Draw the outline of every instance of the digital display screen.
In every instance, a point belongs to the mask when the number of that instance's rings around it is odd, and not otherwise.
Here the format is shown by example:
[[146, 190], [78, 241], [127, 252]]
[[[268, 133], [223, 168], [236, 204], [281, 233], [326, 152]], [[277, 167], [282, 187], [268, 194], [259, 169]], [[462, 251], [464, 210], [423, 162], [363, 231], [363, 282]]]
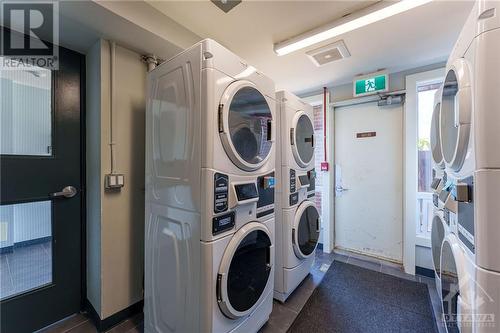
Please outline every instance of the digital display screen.
[[228, 217], [224, 217], [224, 218], [219, 220], [218, 223], [220, 227], [225, 226], [231, 223], [232, 221], [232, 219], [229, 215]]
[[309, 178], [307, 175], [303, 175], [299, 176], [299, 179], [301, 186], [308, 186], [310, 185]]
[[243, 184], [235, 185], [235, 189], [238, 201], [243, 201], [259, 197], [257, 189], [255, 183], [249, 183], [247, 184]]

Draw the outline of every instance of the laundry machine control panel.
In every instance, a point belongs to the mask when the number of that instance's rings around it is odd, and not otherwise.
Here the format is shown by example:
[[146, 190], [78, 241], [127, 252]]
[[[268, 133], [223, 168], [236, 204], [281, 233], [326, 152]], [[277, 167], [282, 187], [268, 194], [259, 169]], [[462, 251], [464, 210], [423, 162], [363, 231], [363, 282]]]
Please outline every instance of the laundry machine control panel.
[[292, 193], [296, 192], [297, 189], [296, 184], [297, 186], [296, 179], [296, 171], [292, 169], [290, 169], [289, 179], [290, 193]]
[[473, 192], [474, 184], [473, 175], [464, 179], [459, 180], [455, 185], [452, 192], [458, 204], [457, 213], [457, 221], [458, 235], [461, 242], [473, 253], [475, 253], [475, 243], [474, 239], [475, 235], [474, 218], [474, 207]]
[[258, 197], [257, 206], [256, 217], [259, 218], [270, 215], [274, 213], [275, 199], [275, 173], [271, 171], [271, 173], [257, 178], [257, 185]]
[[309, 186], [307, 189], [307, 198], [310, 198], [315, 196], [315, 184], [316, 174], [315, 169], [311, 169], [313, 170], [308, 171], [307, 176], [308, 176], [310, 185]]
[[214, 178], [214, 213], [219, 213], [224, 212], [228, 210], [228, 199], [229, 179], [228, 175], [223, 174], [219, 173], [215, 173]]

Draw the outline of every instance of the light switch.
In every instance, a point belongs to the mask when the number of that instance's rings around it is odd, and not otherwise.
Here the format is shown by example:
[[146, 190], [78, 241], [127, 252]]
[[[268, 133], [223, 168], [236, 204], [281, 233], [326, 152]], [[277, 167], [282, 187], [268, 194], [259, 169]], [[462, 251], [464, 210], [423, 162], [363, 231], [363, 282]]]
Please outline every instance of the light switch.
[[123, 187], [124, 185], [124, 175], [122, 174], [108, 174], [106, 175], [105, 176], [105, 188], [108, 189], [119, 189]]

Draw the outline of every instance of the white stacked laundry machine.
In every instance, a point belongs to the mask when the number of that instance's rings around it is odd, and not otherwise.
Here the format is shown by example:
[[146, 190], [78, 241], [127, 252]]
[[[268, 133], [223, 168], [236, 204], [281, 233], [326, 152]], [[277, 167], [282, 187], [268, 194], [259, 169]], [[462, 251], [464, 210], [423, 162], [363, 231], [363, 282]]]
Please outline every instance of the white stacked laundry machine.
[[276, 95], [279, 122], [277, 140], [278, 146], [276, 158], [277, 186], [276, 223], [276, 245], [275, 280], [274, 297], [283, 303], [309, 273], [314, 260], [315, 251], [318, 243], [320, 231], [320, 215], [315, 204], [315, 189], [314, 150], [315, 146], [314, 129], [314, 118], [312, 106], [304, 102], [294, 95], [285, 91], [280, 91]]
[[447, 181], [440, 195], [444, 219], [450, 230], [442, 242], [440, 261], [441, 293], [445, 323], [449, 332], [500, 332], [500, 254], [498, 245], [500, 237], [500, 134], [499, 128], [500, 121], [500, 2], [480, 0], [476, 2], [447, 63], [447, 71], [442, 91], [439, 127], [442, 153]]
[[256, 332], [268, 319], [271, 312], [274, 280], [274, 215], [275, 123], [275, 90], [273, 81], [216, 42], [206, 39], [162, 64], [148, 74], [148, 91], [146, 123], [146, 203], [145, 260], [145, 332]]

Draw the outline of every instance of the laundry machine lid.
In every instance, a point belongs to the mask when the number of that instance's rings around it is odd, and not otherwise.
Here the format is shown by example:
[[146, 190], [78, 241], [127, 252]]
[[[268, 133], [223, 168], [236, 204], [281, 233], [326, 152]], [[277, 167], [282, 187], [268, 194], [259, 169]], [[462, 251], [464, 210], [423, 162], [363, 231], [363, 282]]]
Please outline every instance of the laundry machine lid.
[[219, 132], [225, 150], [233, 163], [241, 169], [248, 171], [256, 170], [262, 166], [269, 157], [272, 148], [273, 140], [272, 126], [273, 120], [272, 112], [268, 102], [264, 94], [259, 91], [255, 84], [249, 81], [241, 80], [232, 83], [227, 87], [221, 99], [219, 106]]
[[314, 127], [311, 119], [305, 112], [300, 111], [295, 114], [290, 131], [290, 137], [293, 155], [297, 163], [302, 167], [306, 167], [311, 161], [314, 156]]
[[294, 220], [292, 231], [292, 239], [294, 252], [298, 258], [303, 259], [313, 255], [319, 241], [320, 227], [320, 216], [314, 202], [307, 200], [302, 202], [297, 209]]
[[[444, 240], [442, 244], [441, 255], [441, 272], [442, 308], [446, 326], [449, 332], [458, 332], [460, 327], [465, 328], [469, 322], [473, 303], [472, 294], [473, 292], [471, 283], [473, 283], [475, 278], [468, 268], [469, 263], [464, 251], [460, 246], [457, 237], [453, 234], [449, 234]], [[461, 320], [466, 320], [465, 325], [462, 325]]]
[[440, 123], [441, 101], [442, 91], [442, 87], [436, 92], [434, 104], [434, 109], [432, 114], [431, 127], [430, 139], [431, 151], [432, 158], [437, 167], [443, 169], [445, 165], [441, 148]]
[[432, 220], [431, 233], [431, 250], [433, 265], [436, 274], [440, 279], [441, 275], [441, 267], [440, 263], [441, 251], [442, 244], [444, 239], [447, 234], [448, 228], [443, 218], [443, 212], [436, 212]]
[[225, 316], [234, 319], [248, 315], [258, 304], [268, 283], [273, 263], [273, 256], [271, 252], [272, 247], [273, 247], [270, 234], [267, 228], [259, 222], [251, 222], [240, 228], [233, 236], [225, 250], [218, 273], [217, 282], [217, 295], [219, 307]]
[[455, 61], [448, 71], [443, 85], [443, 89], [441, 101], [440, 124], [440, 130], [441, 148], [444, 160], [447, 167], [454, 171], [459, 171], [463, 165], [468, 149], [473, 105], [472, 100], [472, 90], [471, 75], [469, 66], [465, 59], [462, 58]]

